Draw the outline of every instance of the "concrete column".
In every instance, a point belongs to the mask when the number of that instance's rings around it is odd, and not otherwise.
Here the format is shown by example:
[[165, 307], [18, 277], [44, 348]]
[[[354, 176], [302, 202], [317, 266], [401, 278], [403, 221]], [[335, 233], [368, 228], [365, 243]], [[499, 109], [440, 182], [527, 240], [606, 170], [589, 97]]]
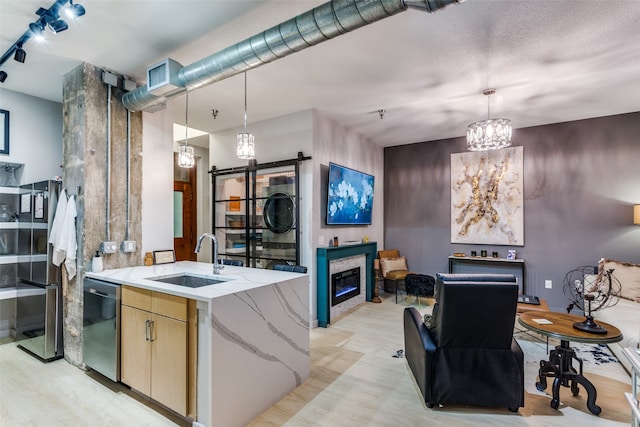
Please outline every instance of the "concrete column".
[[[116, 242], [118, 248], [116, 253], [103, 255], [104, 269], [142, 265], [141, 244], [142, 130], [142, 113], [131, 113], [129, 126], [130, 148], [129, 239], [138, 242], [134, 253], [122, 253], [120, 246], [125, 237], [127, 222], [126, 202], [127, 198], [127, 111], [120, 102], [124, 92], [121, 88], [122, 78], [118, 78], [118, 88], [102, 83], [102, 70], [90, 64], [83, 63], [64, 76], [63, 87], [63, 184], [69, 194], [76, 195], [77, 213], [76, 226], [78, 246], [77, 261], [77, 275], [70, 281], [63, 268], [63, 302], [64, 345], [65, 359], [75, 365], [82, 366], [82, 332], [83, 296], [82, 281], [86, 271], [90, 271], [92, 258], [102, 242], [108, 240]], [[108, 104], [108, 90], [111, 90], [110, 133], [110, 165], [107, 164]], [[111, 184], [107, 187], [107, 173], [109, 167]], [[107, 193], [109, 197], [109, 216], [107, 219]], [[107, 236], [107, 220], [109, 225], [109, 232]]]

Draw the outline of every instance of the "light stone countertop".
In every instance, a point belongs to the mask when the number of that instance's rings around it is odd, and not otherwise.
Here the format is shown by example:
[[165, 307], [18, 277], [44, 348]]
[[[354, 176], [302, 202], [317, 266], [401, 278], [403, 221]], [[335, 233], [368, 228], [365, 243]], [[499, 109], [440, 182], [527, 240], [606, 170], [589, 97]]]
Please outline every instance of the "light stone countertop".
[[[183, 261], [174, 263], [149, 266], [130, 267], [106, 270], [98, 273], [92, 272], [86, 272], [84, 276], [119, 284], [132, 286], [184, 297], [199, 301], [210, 302], [216, 298], [240, 292], [284, 282], [304, 275], [305, 274], [262, 269], [231, 266], [225, 265], [220, 275], [212, 275], [212, 264], [189, 261]], [[192, 288], [155, 281], [148, 278], [176, 275], [174, 274], [187, 273], [199, 276], [204, 276], [224, 280], [224, 282], [198, 288]]]

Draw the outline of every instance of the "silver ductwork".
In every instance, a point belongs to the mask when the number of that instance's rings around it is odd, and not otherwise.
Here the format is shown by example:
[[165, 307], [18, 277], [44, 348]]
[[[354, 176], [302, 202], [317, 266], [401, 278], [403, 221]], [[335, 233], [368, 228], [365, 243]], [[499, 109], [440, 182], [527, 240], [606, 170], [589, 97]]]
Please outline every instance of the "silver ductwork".
[[177, 95], [217, 82], [296, 52], [406, 10], [412, 8], [433, 12], [454, 3], [460, 3], [465, 0], [332, 0], [304, 13], [178, 70], [176, 81], [180, 87], [159, 96], [149, 93], [145, 85], [123, 95], [123, 105], [131, 111], [157, 111], [156, 106]]

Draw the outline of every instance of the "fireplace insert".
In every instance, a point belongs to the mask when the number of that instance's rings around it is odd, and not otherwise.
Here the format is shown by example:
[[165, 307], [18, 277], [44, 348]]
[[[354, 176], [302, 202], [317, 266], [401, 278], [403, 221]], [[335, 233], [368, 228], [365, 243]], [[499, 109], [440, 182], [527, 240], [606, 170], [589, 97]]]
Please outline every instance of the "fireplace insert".
[[332, 307], [355, 296], [360, 294], [360, 267], [356, 267], [348, 270], [332, 274], [331, 277], [331, 301]]

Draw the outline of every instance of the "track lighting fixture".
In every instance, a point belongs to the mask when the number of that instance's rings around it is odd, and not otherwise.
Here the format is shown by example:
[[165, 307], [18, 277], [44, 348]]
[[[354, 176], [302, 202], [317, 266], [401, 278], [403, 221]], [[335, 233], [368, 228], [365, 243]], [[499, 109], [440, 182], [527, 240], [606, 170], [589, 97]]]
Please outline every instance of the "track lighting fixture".
[[83, 16], [86, 12], [85, 8], [82, 5], [78, 4], [73, 4], [73, 1], [71, 0], [69, 5], [65, 10], [66, 16], [72, 19], [73, 19], [77, 17]]
[[29, 30], [32, 36], [37, 40], [42, 40], [43, 38], [43, 33], [44, 29], [43, 25], [39, 22], [35, 22], [37, 23], [33, 23], [29, 24]]
[[55, 19], [57, 20], [51, 20], [47, 22], [47, 24], [50, 30], [55, 34], [59, 33], [68, 29], [68, 25], [65, 20], [59, 19]]
[[[40, 8], [34, 13], [39, 17], [36, 21], [29, 24], [28, 29], [0, 58], [0, 66], [2, 66], [12, 55], [17, 62], [24, 63], [26, 58], [26, 52], [23, 47], [31, 38], [38, 40], [44, 40], [44, 32], [47, 27], [55, 34], [59, 33], [68, 29], [68, 23], [59, 17], [62, 10], [70, 17], [75, 17], [84, 15], [86, 11], [82, 5], [73, 3], [73, 0], [56, 0], [48, 9]], [[8, 74], [4, 71], [0, 71], [0, 83], [5, 81]]]
[[22, 47], [20, 44], [16, 49], [15, 51], [14, 58], [17, 62], [24, 63], [26, 58], [26, 52]]

